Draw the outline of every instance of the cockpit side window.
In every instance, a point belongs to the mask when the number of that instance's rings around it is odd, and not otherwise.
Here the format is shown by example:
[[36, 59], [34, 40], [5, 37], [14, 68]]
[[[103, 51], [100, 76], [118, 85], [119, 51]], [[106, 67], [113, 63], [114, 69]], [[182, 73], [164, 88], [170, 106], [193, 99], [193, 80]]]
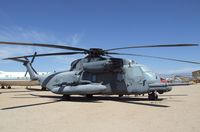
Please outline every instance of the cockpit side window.
[[143, 74], [141, 68], [138, 66], [133, 66], [135, 67], [131, 67], [126, 70], [126, 75], [127, 73], [128, 77], [132, 78], [134, 75], [134, 77], [139, 76], [143, 76]]
[[153, 71], [149, 69], [149, 68], [145, 66], [141, 66], [142, 71], [146, 72], [150, 72]]
[[142, 72], [140, 67], [138, 66], [134, 67], [133, 68], [133, 74], [136, 76], [142, 76]]

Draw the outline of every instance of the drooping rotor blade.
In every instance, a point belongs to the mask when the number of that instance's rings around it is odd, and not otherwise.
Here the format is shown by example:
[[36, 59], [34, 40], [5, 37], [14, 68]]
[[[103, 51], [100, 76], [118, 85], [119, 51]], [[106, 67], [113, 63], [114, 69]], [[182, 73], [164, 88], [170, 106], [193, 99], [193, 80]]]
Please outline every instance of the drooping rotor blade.
[[196, 64], [200, 64], [200, 62], [189, 61], [187, 60], [183, 60], [171, 58], [162, 57], [154, 56], [145, 55], [137, 54], [133, 54], [129, 53], [131, 54], [127, 53], [120, 53], [108, 52], [108, 54], [119, 55], [125, 55], [136, 56], [143, 57], [152, 58], [166, 60], [174, 61], [188, 63]]
[[34, 56], [37, 57], [51, 56], [55, 56], [64, 55], [68, 55], [81, 54], [85, 54], [85, 52], [56, 52], [58, 53], [53, 53], [41, 54], [31, 55], [21, 56], [13, 57], [5, 58], [4, 60], [12, 59], [21, 58], [34, 57]]
[[119, 50], [124, 49], [139, 48], [148, 48], [163, 47], [176, 47], [191, 46], [200, 46], [197, 44], [166, 44], [162, 45], [148, 45], [134, 46], [123, 47], [108, 49], [104, 51], [108, 51]]
[[28, 61], [29, 60], [25, 60], [17, 58], [10, 58], [10, 60], [17, 61], [18, 62], [27, 63]]
[[83, 51], [88, 52], [89, 50], [81, 48], [69, 46], [61, 45], [49, 44], [37, 43], [33, 43], [19, 42], [10, 42], [0, 41], [0, 44], [5, 45], [14, 45], [29, 46], [44, 47], [54, 48], [63, 49], [70, 50], [79, 51]]

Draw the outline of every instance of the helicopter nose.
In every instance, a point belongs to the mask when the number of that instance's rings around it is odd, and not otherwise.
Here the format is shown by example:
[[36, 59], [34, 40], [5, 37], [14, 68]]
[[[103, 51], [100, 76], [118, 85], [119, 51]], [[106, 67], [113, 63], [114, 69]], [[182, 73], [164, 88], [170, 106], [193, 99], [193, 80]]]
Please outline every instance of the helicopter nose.
[[146, 72], [145, 75], [145, 77], [148, 83], [153, 83], [158, 82], [159, 79], [158, 78], [156, 74], [154, 73]]
[[172, 88], [169, 84], [165, 83], [151, 83], [153, 84], [149, 84], [149, 88], [151, 88], [148, 90], [152, 91], [156, 91], [160, 93], [167, 92], [172, 90]]

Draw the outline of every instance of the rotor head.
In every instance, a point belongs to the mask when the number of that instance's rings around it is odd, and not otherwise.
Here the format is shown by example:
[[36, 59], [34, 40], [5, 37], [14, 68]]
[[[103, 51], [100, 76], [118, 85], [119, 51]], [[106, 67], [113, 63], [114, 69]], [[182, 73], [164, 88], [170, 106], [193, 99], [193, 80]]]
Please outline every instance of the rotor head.
[[100, 48], [90, 48], [88, 54], [88, 56], [92, 57], [96, 57], [103, 56], [106, 54], [106, 51]]

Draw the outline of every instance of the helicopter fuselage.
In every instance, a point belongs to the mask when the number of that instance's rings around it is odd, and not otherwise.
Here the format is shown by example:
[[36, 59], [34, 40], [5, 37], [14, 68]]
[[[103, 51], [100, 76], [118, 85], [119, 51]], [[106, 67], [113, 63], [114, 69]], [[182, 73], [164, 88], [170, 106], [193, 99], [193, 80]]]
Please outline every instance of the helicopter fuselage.
[[53, 92], [57, 94], [71, 95], [72, 94], [115, 94], [119, 95], [130, 94], [142, 94], [149, 93], [155, 91], [154, 83], [157, 91], [161, 93], [166, 92], [171, 90], [171, 87], [167, 86], [164, 87], [160, 85], [160, 77], [150, 70], [145, 66], [140, 64], [135, 63], [134, 61], [116, 58], [97, 58], [89, 59], [85, 58], [81, 59], [72, 62], [70, 71], [65, 71], [52, 74], [45, 78], [41, 83], [42, 87], [46, 87]]
[[[37, 51], [32, 55], [21, 56], [5, 58], [5, 60], [11, 60], [23, 63], [27, 70], [30, 75], [31, 80], [38, 80], [43, 89], [48, 89], [53, 92], [57, 94], [62, 94], [67, 96], [73, 94], [81, 94], [89, 96], [95, 94], [118, 94], [121, 98], [121, 95], [128, 94], [143, 94], [148, 93], [148, 99], [153, 100], [158, 99], [157, 92], [161, 94], [171, 90], [171, 86], [184, 85], [186, 84], [176, 84], [160, 83], [160, 77], [150, 70], [144, 66], [136, 63], [130, 60], [119, 58], [112, 58], [111, 55], [123, 55], [144, 57], [158, 59], [195, 64], [200, 64], [199, 62], [169, 58], [157, 56], [146, 55], [131, 53], [127, 53], [115, 52], [116, 50], [131, 49], [142, 48], [171, 47], [175, 47], [198, 46], [198, 44], [179, 44], [145, 45], [136, 45], [121, 47], [112, 48], [108, 49], [94, 48], [87, 49], [73, 46], [53, 44], [39, 43], [15, 42], [0, 41], [0, 45], [11, 45], [30, 46], [52, 48], [67, 50], [72, 50], [69, 52], [65, 52], [47, 53], [37, 54]], [[84, 54], [87, 56], [85, 58], [79, 59], [72, 62], [71, 67], [69, 71], [58, 72], [47, 76], [42, 76], [38, 75], [36, 71], [32, 66], [35, 57], [53, 56], [68, 55], [76, 55], [78, 54]], [[28, 57], [32, 57], [32, 61], [29, 61]]]

